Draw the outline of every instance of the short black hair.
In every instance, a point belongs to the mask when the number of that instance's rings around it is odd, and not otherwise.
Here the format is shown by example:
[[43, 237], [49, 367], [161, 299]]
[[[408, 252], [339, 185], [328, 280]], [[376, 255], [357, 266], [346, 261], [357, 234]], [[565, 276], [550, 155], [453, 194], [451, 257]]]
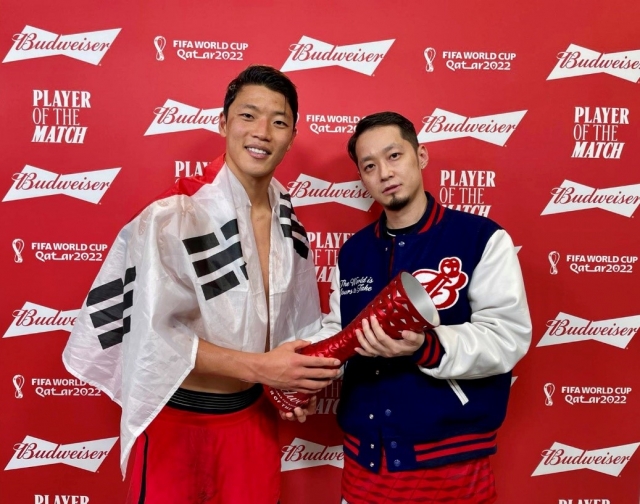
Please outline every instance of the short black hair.
[[259, 85], [264, 86], [272, 91], [282, 94], [292, 110], [294, 128], [297, 121], [298, 111], [298, 95], [294, 84], [285, 74], [273, 67], [264, 65], [251, 65], [244, 70], [234, 79], [229, 84], [224, 98], [223, 113], [227, 118], [230, 106], [234, 102], [238, 94], [245, 85]]
[[388, 126], [397, 126], [403, 139], [409, 142], [417, 152], [419, 144], [415, 128], [412, 122], [403, 116], [395, 112], [387, 111], [369, 115], [361, 119], [356, 126], [355, 131], [348, 141], [347, 150], [350, 157], [358, 167], [358, 161], [356, 153], [356, 144], [359, 137], [366, 131], [377, 127]]

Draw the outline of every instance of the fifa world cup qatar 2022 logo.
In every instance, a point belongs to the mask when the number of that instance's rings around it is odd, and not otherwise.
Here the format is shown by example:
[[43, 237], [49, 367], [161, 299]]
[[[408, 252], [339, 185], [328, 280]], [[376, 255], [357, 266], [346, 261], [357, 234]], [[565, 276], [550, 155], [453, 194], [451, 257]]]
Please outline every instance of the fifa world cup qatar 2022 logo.
[[17, 263], [21, 263], [23, 262], [23, 258], [21, 254], [24, 249], [25, 244], [23, 240], [19, 238], [13, 240], [12, 245], [13, 250], [15, 254], [14, 258], [14, 262]]

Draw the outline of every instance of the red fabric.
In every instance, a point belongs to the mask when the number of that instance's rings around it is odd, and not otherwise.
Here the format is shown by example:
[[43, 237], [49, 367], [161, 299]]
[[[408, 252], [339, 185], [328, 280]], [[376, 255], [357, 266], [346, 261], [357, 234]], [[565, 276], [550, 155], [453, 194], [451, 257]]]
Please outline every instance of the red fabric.
[[276, 504], [280, 494], [280, 449], [277, 432], [278, 422], [276, 411], [272, 408], [263, 395], [255, 404], [240, 412], [225, 414], [201, 414], [165, 407], [138, 440], [135, 449], [135, 460], [127, 504]]
[[413, 503], [452, 504], [490, 504], [496, 502], [495, 479], [487, 457], [434, 468], [390, 473], [386, 467], [386, 460], [384, 453], [380, 473], [372, 473], [359, 465], [349, 457], [345, 457], [342, 481], [342, 495], [348, 504], [387, 504], [398, 503], [409, 504]]

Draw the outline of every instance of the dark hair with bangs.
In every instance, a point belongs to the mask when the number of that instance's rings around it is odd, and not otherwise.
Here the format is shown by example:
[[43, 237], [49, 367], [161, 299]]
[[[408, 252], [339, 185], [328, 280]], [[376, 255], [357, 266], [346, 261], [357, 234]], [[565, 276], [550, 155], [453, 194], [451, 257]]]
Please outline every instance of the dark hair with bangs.
[[415, 128], [412, 122], [403, 116], [395, 112], [386, 111], [369, 115], [361, 119], [356, 126], [355, 131], [348, 141], [347, 150], [350, 157], [358, 167], [358, 161], [356, 153], [356, 144], [359, 137], [365, 132], [376, 127], [389, 126], [397, 126], [403, 139], [409, 142], [417, 152], [419, 144]]
[[272, 91], [282, 94], [292, 110], [294, 128], [297, 121], [298, 111], [298, 96], [295, 86], [289, 78], [282, 72], [270, 66], [262, 65], [251, 65], [244, 70], [234, 79], [229, 84], [224, 98], [223, 113], [225, 117], [228, 117], [229, 107], [235, 100], [238, 94], [245, 85], [259, 85], [264, 86]]

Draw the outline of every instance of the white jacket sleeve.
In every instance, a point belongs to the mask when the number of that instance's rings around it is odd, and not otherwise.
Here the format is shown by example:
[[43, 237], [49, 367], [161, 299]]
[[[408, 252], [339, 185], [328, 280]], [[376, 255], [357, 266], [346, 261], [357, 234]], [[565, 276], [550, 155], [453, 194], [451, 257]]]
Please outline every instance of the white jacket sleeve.
[[473, 379], [509, 372], [525, 354], [529, 348], [532, 330], [530, 316], [519, 262], [510, 236], [503, 230], [498, 230], [488, 241], [481, 259], [472, 274], [468, 291], [468, 297], [472, 312], [471, 321], [463, 324], [437, 327], [435, 331], [446, 352], [437, 368], [420, 368], [422, 372], [435, 378], [448, 379]]
[[330, 300], [329, 299], [330, 308], [330, 312], [322, 317], [322, 327], [319, 332], [308, 338], [303, 338], [314, 343], [326, 339], [336, 334], [342, 329], [340, 307], [340, 287], [339, 268], [337, 264], [336, 265], [331, 283]]

